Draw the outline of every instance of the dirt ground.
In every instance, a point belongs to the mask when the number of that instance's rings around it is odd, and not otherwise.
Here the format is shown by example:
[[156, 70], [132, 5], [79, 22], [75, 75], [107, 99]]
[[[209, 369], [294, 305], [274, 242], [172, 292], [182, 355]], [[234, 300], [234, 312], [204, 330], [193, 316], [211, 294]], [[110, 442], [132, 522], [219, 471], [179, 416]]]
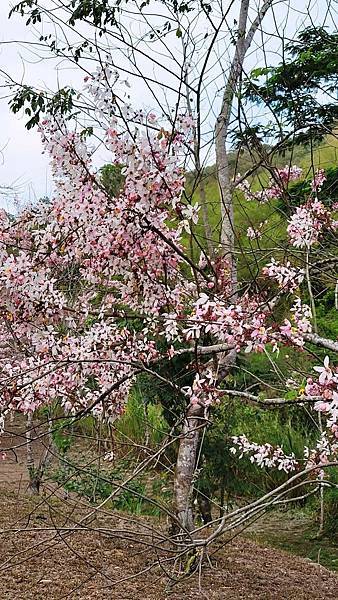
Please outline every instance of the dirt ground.
[[[23, 450], [17, 449], [17, 458], [12, 455], [0, 462], [0, 600], [59, 600], [66, 598], [81, 600], [166, 600], [183, 600], [206, 598], [213, 600], [233, 599], [262, 600], [333, 600], [338, 598], [338, 576], [315, 563], [272, 548], [261, 546], [250, 540], [238, 537], [218, 552], [211, 567], [207, 567], [202, 574], [200, 594], [198, 576], [194, 576], [182, 583], [166, 589], [168, 579], [163, 571], [157, 567], [150, 569], [156, 561], [156, 553], [127, 538], [123, 516], [116, 515], [89, 522], [86, 529], [73, 531], [81, 517], [82, 508], [76, 498], [67, 498], [53, 488], [45, 489], [40, 499], [29, 498], [25, 492], [26, 482]], [[136, 525], [128, 523], [129, 530], [133, 532]], [[100, 533], [92, 529], [101, 527]]]

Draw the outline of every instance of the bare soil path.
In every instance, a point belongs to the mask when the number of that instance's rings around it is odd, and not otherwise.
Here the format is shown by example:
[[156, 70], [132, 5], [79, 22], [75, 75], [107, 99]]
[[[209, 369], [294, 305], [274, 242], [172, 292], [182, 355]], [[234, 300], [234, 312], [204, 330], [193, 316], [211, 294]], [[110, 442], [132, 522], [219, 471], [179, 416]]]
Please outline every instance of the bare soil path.
[[[124, 539], [102, 535], [90, 527], [86, 530], [65, 533], [57, 528], [70, 526], [69, 500], [50, 496], [47, 488], [40, 499], [26, 497], [25, 447], [0, 462], [0, 600], [59, 600], [66, 598], [81, 600], [188, 600], [192, 599], [229, 600], [338, 600], [338, 576], [315, 563], [243, 538], [237, 538], [218, 553], [214, 567], [206, 569], [202, 578], [202, 595], [199, 591], [198, 578], [195, 576], [165, 592], [166, 578], [161, 570], [147, 570], [156, 559], [153, 551], [149, 552], [139, 545]], [[119, 518], [115, 515], [105, 521], [105, 527], [118, 527]], [[23, 441], [19, 434], [10, 440], [17, 445]], [[9, 440], [2, 438], [2, 447], [8, 445]], [[139, 571], [137, 578], [131, 578]]]

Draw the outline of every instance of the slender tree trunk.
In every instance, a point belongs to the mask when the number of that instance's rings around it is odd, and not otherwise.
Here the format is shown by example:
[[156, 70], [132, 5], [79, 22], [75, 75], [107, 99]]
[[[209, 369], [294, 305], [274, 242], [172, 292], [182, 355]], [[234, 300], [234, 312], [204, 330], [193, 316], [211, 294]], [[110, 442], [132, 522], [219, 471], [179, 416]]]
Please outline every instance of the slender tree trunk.
[[[241, 0], [238, 28], [238, 34], [234, 57], [224, 91], [220, 113], [217, 119], [215, 130], [216, 167], [220, 193], [222, 222], [221, 232], [220, 236], [224, 254], [230, 262], [233, 299], [235, 299], [237, 291], [237, 271], [235, 255], [235, 237], [234, 222], [233, 189], [230, 176], [227, 150], [226, 146], [232, 107], [235, 91], [241, 75], [245, 55], [252, 42], [254, 35], [261, 23], [273, 0], [265, 0], [260, 10], [247, 31], [249, 0]], [[204, 407], [189, 406], [186, 416], [179, 446], [174, 483], [174, 491], [177, 517], [182, 527], [190, 531], [194, 530], [194, 524], [192, 502], [192, 494], [198, 447], [204, 414]], [[236, 351], [218, 357], [218, 377], [224, 376], [235, 362]], [[208, 215], [205, 193], [201, 198], [202, 214], [206, 236], [209, 237], [207, 221]]]
[[202, 213], [202, 217], [205, 234], [207, 248], [210, 259], [212, 259], [214, 254], [214, 248], [213, 235], [210, 223], [210, 217], [209, 213], [207, 200], [206, 196], [205, 183], [203, 177], [203, 170], [200, 170], [199, 196], [199, 200], [201, 208]]
[[38, 473], [39, 481], [39, 488], [44, 473], [50, 465], [53, 459], [53, 457], [59, 460], [59, 453], [53, 439], [53, 423], [50, 414], [48, 417], [48, 444], [45, 449], [42, 459], [40, 460]]
[[27, 446], [27, 459], [26, 463], [29, 476], [28, 492], [33, 495], [39, 495], [42, 478], [44, 473], [51, 463], [53, 456], [59, 456], [53, 440], [52, 431], [52, 422], [49, 416], [48, 419], [48, 445], [46, 446], [43, 454], [39, 461], [35, 462], [34, 457], [32, 439], [33, 441], [33, 429], [34, 425], [33, 420], [33, 414], [29, 413], [27, 417], [26, 442]]
[[240, 11], [238, 23], [238, 32], [234, 58], [231, 65], [229, 75], [225, 87], [220, 112], [216, 122], [215, 133], [216, 169], [220, 194], [222, 224], [220, 238], [223, 249], [223, 255], [229, 260], [231, 271], [231, 277], [233, 293], [236, 297], [237, 283], [237, 271], [235, 253], [235, 239], [233, 193], [233, 184], [230, 176], [227, 145], [232, 106], [236, 90], [241, 77], [245, 56], [252, 42], [254, 36], [264, 17], [274, 0], [265, 0], [256, 17], [247, 31], [249, 0], [241, 0]]
[[[325, 516], [324, 507], [324, 487], [322, 483], [320, 485], [320, 495], [319, 493], [320, 501], [320, 507], [319, 524], [319, 528], [317, 533], [317, 537], [321, 537], [323, 533], [324, 529], [324, 520]], [[323, 433], [323, 428], [322, 423], [321, 414], [319, 411], [318, 416], [319, 428], [321, 433]]]
[[39, 495], [39, 481], [37, 475], [37, 471], [34, 460], [32, 440], [33, 434], [33, 414], [28, 412], [27, 418], [26, 439], [27, 457], [26, 464], [29, 477], [29, 481], [27, 489], [30, 494], [35, 495]]
[[248, 16], [249, 4], [249, 0], [242, 0], [241, 4], [238, 27], [238, 35], [233, 62], [232, 62], [228, 79], [226, 83], [220, 112], [216, 122], [215, 131], [216, 169], [220, 195], [220, 203], [222, 223], [221, 227], [220, 238], [223, 250], [223, 254], [228, 260], [230, 264], [232, 288], [236, 293], [237, 285], [237, 273], [235, 253], [235, 236], [234, 221], [233, 188], [230, 177], [227, 147], [227, 139], [232, 107], [236, 88], [241, 74], [245, 53], [245, 36]]
[[201, 431], [203, 426], [204, 412], [204, 407], [200, 405], [189, 405], [184, 423], [180, 441], [176, 465], [174, 488], [175, 501], [177, 517], [179, 522], [184, 529], [191, 531], [194, 529], [194, 522], [192, 502], [192, 495], [197, 453]]

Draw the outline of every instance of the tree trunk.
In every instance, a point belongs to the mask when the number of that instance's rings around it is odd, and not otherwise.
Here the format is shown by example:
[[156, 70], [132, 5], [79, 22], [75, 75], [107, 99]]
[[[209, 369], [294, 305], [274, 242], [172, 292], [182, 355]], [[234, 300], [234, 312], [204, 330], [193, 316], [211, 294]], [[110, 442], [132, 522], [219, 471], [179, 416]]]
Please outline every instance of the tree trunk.
[[48, 419], [48, 443], [42, 456], [39, 461], [35, 462], [33, 451], [33, 443], [32, 443], [34, 423], [33, 422], [33, 414], [29, 413], [27, 417], [26, 442], [27, 446], [27, 459], [26, 463], [29, 476], [29, 482], [26, 490], [32, 495], [39, 495], [43, 474], [49, 466], [53, 458], [59, 455], [53, 441], [52, 430], [52, 422], [49, 416]]
[[197, 498], [197, 502], [199, 510], [200, 515], [203, 523], [205, 525], [209, 524], [212, 520], [212, 513], [211, 515], [212, 507], [211, 502], [210, 497], [211, 499], [211, 494], [210, 490], [205, 489], [203, 493], [198, 493]]
[[229, 76], [226, 83], [222, 100], [221, 109], [216, 123], [215, 131], [216, 168], [220, 194], [222, 224], [220, 239], [223, 249], [223, 255], [229, 260], [231, 272], [232, 289], [235, 297], [237, 288], [237, 271], [235, 255], [235, 239], [233, 193], [233, 183], [230, 177], [227, 147], [227, 140], [233, 102], [236, 90], [241, 77], [245, 56], [250, 46], [254, 35], [274, 0], [265, 0], [260, 10], [247, 31], [247, 27], [249, 7], [249, 0], [241, 0], [240, 11], [238, 23], [238, 32], [235, 53], [230, 69]]
[[[224, 91], [220, 113], [217, 119], [215, 130], [216, 167], [220, 193], [222, 222], [220, 239], [223, 247], [223, 255], [227, 257], [230, 264], [233, 297], [234, 301], [237, 293], [237, 269], [235, 255], [235, 241], [233, 195], [233, 187], [230, 177], [227, 149], [226, 145], [233, 101], [236, 88], [242, 72], [244, 58], [254, 36], [273, 0], [265, 0], [261, 8], [247, 31], [249, 0], [241, 0], [238, 24], [238, 34], [234, 57]], [[188, 408], [179, 445], [174, 484], [174, 491], [177, 517], [181, 527], [191, 532], [194, 528], [194, 523], [192, 503], [192, 494], [198, 447], [204, 414], [204, 407], [195, 405]], [[224, 376], [234, 364], [236, 357], [236, 350], [218, 357], [219, 372]], [[205, 195], [201, 199], [203, 220], [207, 239], [210, 234], [206, 225], [208, 214]], [[197, 150], [195, 158], [200, 155]]]
[[38, 495], [39, 493], [40, 481], [39, 483], [38, 471], [35, 465], [33, 453], [32, 439], [33, 421], [33, 414], [28, 412], [27, 419], [26, 439], [27, 449], [27, 461], [26, 461], [29, 478], [29, 482], [27, 488], [28, 492], [33, 495]]
[[203, 171], [199, 165], [200, 174], [199, 191], [199, 200], [201, 208], [203, 224], [208, 252], [210, 259], [212, 259], [214, 254], [214, 250], [213, 235], [212, 230], [210, 224], [210, 218], [207, 201], [205, 187], [205, 183], [203, 177]]
[[245, 37], [249, 6], [249, 0], [242, 0], [241, 3], [238, 27], [238, 36], [235, 51], [235, 55], [231, 65], [229, 76], [226, 84], [222, 100], [221, 110], [216, 122], [215, 133], [216, 167], [220, 196], [222, 221], [220, 239], [223, 250], [223, 254], [228, 260], [230, 264], [232, 288], [236, 293], [237, 285], [237, 272], [235, 254], [235, 237], [234, 220], [233, 191], [230, 177], [227, 148], [227, 139], [232, 107], [236, 87], [241, 74], [245, 53]]
[[177, 518], [182, 528], [189, 531], [193, 531], [194, 527], [194, 520], [192, 502], [192, 495], [197, 453], [200, 436], [204, 423], [204, 407], [200, 405], [190, 405], [187, 411], [180, 440], [175, 472], [174, 491]]

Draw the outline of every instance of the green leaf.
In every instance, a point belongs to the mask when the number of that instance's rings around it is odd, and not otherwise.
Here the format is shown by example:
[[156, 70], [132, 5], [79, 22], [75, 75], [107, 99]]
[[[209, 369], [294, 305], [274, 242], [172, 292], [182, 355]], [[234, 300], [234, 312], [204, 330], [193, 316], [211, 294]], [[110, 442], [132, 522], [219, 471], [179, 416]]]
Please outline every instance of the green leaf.
[[297, 390], [290, 390], [284, 395], [284, 399], [289, 400], [294, 400], [298, 397], [298, 393]]

